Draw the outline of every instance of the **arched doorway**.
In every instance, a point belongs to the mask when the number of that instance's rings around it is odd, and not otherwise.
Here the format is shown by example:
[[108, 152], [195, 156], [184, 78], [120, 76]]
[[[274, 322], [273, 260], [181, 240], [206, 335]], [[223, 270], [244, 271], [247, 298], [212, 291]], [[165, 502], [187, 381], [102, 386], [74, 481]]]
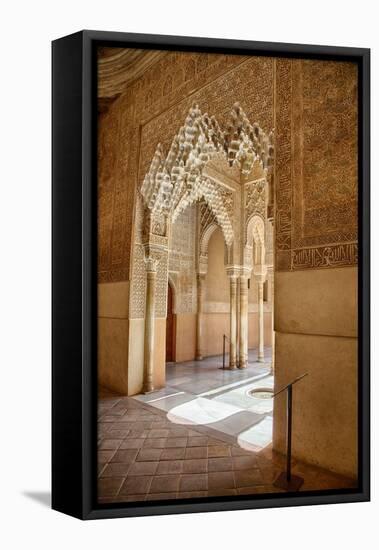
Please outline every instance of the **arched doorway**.
[[167, 307], [166, 330], [166, 362], [175, 362], [175, 333], [176, 327], [174, 309], [174, 298], [172, 286], [169, 281], [167, 292]]

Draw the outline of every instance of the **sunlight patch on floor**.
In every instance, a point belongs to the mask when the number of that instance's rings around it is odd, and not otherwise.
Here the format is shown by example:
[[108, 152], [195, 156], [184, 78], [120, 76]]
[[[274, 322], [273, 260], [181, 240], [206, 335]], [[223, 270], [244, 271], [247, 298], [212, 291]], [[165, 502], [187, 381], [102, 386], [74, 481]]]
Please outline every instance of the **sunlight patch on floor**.
[[208, 425], [220, 421], [242, 410], [238, 407], [225, 403], [219, 403], [215, 400], [210, 400], [199, 397], [186, 403], [184, 403], [173, 408], [168, 412], [167, 417], [170, 421], [181, 424], [206, 424]]
[[248, 394], [251, 390], [264, 387], [273, 389], [274, 385], [274, 381], [273, 376], [267, 376], [262, 379], [221, 394], [213, 398], [213, 401], [217, 401], [221, 403], [232, 405], [241, 409], [256, 413], [257, 414], [266, 414], [272, 412], [273, 408], [273, 399], [259, 399]]
[[272, 436], [273, 420], [272, 416], [266, 416], [262, 421], [245, 431], [238, 435], [238, 440], [237, 440], [240, 447], [246, 450], [254, 451], [256, 452], [261, 450], [272, 442]]
[[[233, 388], [211, 398], [197, 397], [187, 402], [178, 404], [170, 409], [167, 414], [167, 418], [174, 423], [188, 425], [206, 425], [220, 430], [230, 435], [235, 435], [239, 446], [247, 450], [258, 452], [272, 442], [272, 421], [273, 399], [259, 399], [249, 395], [250, 390], [262, 387], [273, 388], [274, 381], [272, 376], [268, 376], [263, 380], [256, 380], [243, 386]], [[257, 415], [261, 415], [262, 419], [256, 422]], [[252, 412], [251, 420], [245, 416]], [[251, 426], [245, 426], [250, 422]]]
[[247, 383], [263, 379], [263, 378], [267, 378], [267, 373], [262, 373], [264, 374], [259, 374], [249, 378], [232, 383], [220, 386], [215, 389], [208, 391], [205, 392], [199, 395], [199, 397], [205, 397], [219, 394], [229, 389], [235, 388], [238, 387], [246, 386]]

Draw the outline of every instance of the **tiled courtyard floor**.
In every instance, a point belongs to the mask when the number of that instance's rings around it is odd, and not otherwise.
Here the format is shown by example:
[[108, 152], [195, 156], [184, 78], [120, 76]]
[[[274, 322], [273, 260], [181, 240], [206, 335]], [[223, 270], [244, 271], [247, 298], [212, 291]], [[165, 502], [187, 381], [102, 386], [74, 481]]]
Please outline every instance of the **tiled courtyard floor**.
[[265, 363], [257, 362], [257, 350], [249, 350], [249, 361], [246, 369], [223, 370], [221, 367], [223, 363], [222, 356], [207, 357], [201, 361], [189, 361], [166, 364], [166, 383], [164, 388], [145, 395], [141, 394], [132, 397], [142, 403], [166, 412], [169, 420], [181, 425], [192, 424], [208, 428], [207, 433], [216, 438], [223, 436], [228, 443], [237, 444], [248, 450], [259, 451], [272, 442], [272, 421], [273, 399], [263, 400], [250, 397], [248, 391], [258, 387], [273, 387], [273, 378], [271, 374], [271, 348], [265, 347]]
[[[207, 434], [206, 428], [199, 426], [180, 426], [167, 419], [166, 412], [152, 408], [132, 398], [119, 396], [103, 391], [99, 398], [98, 479], [98, 503], [104, 503], [191, 498], [198, 497], [254, 494], [259, 493], [276, 493], [282, 491], [273, 486], [273, 482], [284, 466], [284, 457], [267, 450], [257, 453], [245, 450], [220, 438]], [[292, 470], [306, 479], [301, 490], [318, 490], [354, 487], [354, 481], [295, 461]]]

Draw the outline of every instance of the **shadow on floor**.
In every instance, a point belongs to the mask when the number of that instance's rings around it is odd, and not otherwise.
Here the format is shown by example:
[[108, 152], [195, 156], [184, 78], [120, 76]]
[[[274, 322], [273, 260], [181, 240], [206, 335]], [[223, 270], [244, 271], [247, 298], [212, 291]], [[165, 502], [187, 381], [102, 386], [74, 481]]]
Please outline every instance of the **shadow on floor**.
[[39, 504], [46, 507], [51, 507], [51, 493], [47, 491], [25, 491], [21, 494], [26, 497], [32, 500], [33, 500]]

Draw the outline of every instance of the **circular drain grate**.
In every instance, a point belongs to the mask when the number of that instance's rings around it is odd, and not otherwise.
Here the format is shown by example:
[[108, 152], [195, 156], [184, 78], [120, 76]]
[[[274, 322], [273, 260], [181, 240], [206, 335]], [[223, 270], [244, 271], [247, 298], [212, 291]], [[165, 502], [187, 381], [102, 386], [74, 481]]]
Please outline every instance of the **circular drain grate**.
[[274, 391], [270, 388], [257, 388], [249, 391], [248, 394], [251, 397], [258, 399], [272, 399]]

